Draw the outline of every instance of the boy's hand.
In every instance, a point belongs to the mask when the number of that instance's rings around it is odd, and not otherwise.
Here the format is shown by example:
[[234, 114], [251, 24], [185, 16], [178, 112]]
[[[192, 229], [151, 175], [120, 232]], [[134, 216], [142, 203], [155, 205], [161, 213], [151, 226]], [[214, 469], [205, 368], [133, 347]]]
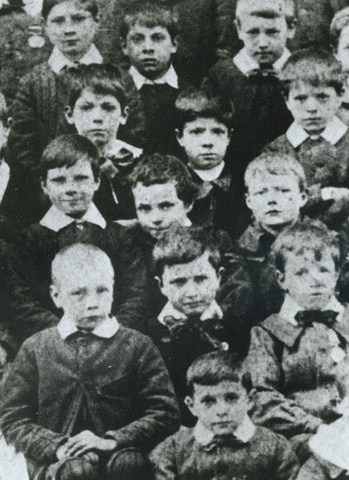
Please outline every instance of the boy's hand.
[[56, 455], [62, 455], [62, 457], [68, 457], [80, 456], [91, 450], [95, 450], [103, 452], [108, 452], [114, 450], [116, 447], [116, 441], [112, 439], [105, 439], [100, 437], [96, 435], [90, 431], [84, 431], [70, 438], [65, 444], [58, 448]]
[[325, 187], [321, 189], [321, 196], [323, 200], [332, 200], [336, 201], [344, 199], [349, 199], [349, 189], [345, 188], [329, 187]]

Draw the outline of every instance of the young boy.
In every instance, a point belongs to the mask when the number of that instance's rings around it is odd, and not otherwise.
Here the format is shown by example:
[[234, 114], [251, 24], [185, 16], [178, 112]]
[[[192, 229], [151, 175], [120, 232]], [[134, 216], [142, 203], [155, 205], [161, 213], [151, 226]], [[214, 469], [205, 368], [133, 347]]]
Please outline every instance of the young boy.
[[[102, 181], [95, 198], [96, 205], [107, 220], [131, 219], [135, 217], [134, 203], [128, 179], [143, 150], [119, 139], [120, 132], [129, 120], [129, 112], [133, 126], [143, 123], [141, 112], [136, 103], [137, 99], [131, 95], [127, 96], [129, 89], [117, 68], [105, 64], [82, 66], [73, 74], [65, 113], [68, 123], [76, 128], [77, 133], [86, 137], [97, 147], [101, 159]], [[137, 131], [141, 136], [141, 131]]]
[[[162, 295], [154, 278], [153, 249], [158, 239], [174, 225], [180, 225], [184, 227], [191, 227], [191, 210], [196, 199], [197, 189], [186, 166], [175, 157], [154, 154], [143, 159], [136, 167], [132, 176], [132, 191], [134, 198], [138, 222], [131, 229], [145, 260], [148, 278], [149, 298], [152, 298], [150, 317], [156, 317], [164, 306], [167, 299]], [[231, 240], [226, 232], [207, 228], [208, 235], [213, 232], [216, 236], [217, 242], [224, 268], [221, 285], [216, 299], [223, 310], [233, 307], [242, 316], [248, 315], [253, 297], [251, 283], [243, 263], [233, 249]]]
[[305, 49], [297, 52], [290, 57], [282, 72], [283, 87], [287, 105], [295, 120], [285, 134], [280, 137], [268, 147], [278, 151], [293, 153], [303, 165], [309, 186], [309, 199], [306, 209], [306, 213], [325, 222], [329, 227], [338, 230], [344, 220], [348, 216], [349, 192], [348, 156], [349, 142], [349, 135], [348, 128], [336, 115], [341, 103], [341, 96], [343, 88], [343, 78], [339, 62], [329, 52], [313, 49]]
[[216, 478], [224, 480], [232, 479], [261, 479], [290, 480], [295, 478], [298, 470], [298, 462], [288, 442], [282, 437], [262, 427], [256, 427], [251, 421], [248, 415], [250, 404], [248, 394], [250, 387], [249, 379], [244, 371], [240, 358], [219, 352], [212, 352], [197, 358], [188, 369], [187, 376], [188, 393], [184, 401], [198, 421], [194, 428], [181, 427], [179, 431], [164, 441], [152, 452], [151, 457], [156, 480], [188, 480], [193, 477], [193, 471], [197, 480]]
[[[185, 382], [185, 374], [192, 361], [200, 355], [214, 350], [223, 351], [229, 350], [246, 353], [250, 326], [248, 317], [243, 316], [235, 309], [233, 304], [223, 312], [216, 299], [222, 276], [222, 262], [216, 237], [200, 227], [173, 227], [158, 240], [153, 251], [156, 277], [162, 294], [167, 298], [167, 302], [157, 317], [148, 321], [145, 330], [160, 350], [172, 378], [178, 398], [183, 402], [186, 389]], [[184, 408], [183, 403], [182, 422], [187, 425], [192, 423], [192, 418]]]
[[44, 0], [42, 8], [42, 14], [45, 24], [45, 32], [54, 47], [48, 61], [34, 67], [21, 81], [12, 108], [13, 121], [9, 139], [9, 159], [14, 179], [14, 187], [19, 189], [21, 209], [17, 214], [25, 226], [34, 221], [38, 221], [40, 217], [45, 211], [41, 203], [40, 186], [36, 171], [42, 152], [48, 143], [56, 136], [60, 125], [64, 119], [64, 111], [68, 77], [66, 70], [78, 64], [102, 63], [103, 59], [93, 42], [98, 25], [98, 7], [96, 0]]
[[246, 199], [247, 206], [252, 212], [253, 220], [238, 241], [241, 255], [245, 258], [254, 287], [255, 292], [254, 305], [254, 315], [256, 323], [265, 319], [267, 315], [278, 310], [282, 301], [282, 293], [278, 288], [275, 276], [269, 265], [268, 258], [272, 244], [280, 233], [287, 227], [305, 220], [301, 220], [300, 212], [307, 200], [305, 175], [301, 164], [290, 155], [272, 152], [263, 154], [251, 162], [245, 171]]
[[211, 70], [206, 84], [214, 94], [222, 96], [232, 101], [235, 109], [235, 123], [232, 138], [232, 154], [236, 159], [233, 169], [234, 173], [241, 178], [248, 162], [256, 156], [264, 146], [284, 132], [291, 123], [291, 117], [288, 111], [281, 93], [281, 87], [277, 76], [290, 54], [286, 47], [286, 42], [288, 33], [285, 4], [284, 0], [238, 0], [236, 10], [236, 25], [240, 39], [243, 43], [243, 47], [233, 59], [220, 60]]
[[203, 90], [188, 89], [180, 94], [176, 100], [177, 130], [176, 128], [177, 139], [184, 152], [185, 159], [194, 181], [201, 188], [191, 214], [195, 223], [206, 224], [211, 224], [216, 228], [225, 230], [231, 234], [235, 232], [237, 215], [241, 206], [233, 195], [231, 183], [230, 167], [225, 163], [227, 150], [230, 140], [233, 116], [232, 105], [223, 98], [216, 98], [208, 96]]
[[175, 100], [182, 86], [182, 81], [176, 73], [172, 64], [172, 58], [177, 50], [177, 17], [171, 9], [161, 3], [153, 2], [139, 2], [124, 15], [120, 31], [123, 44], [123, 52], [128, 58], [131, 65], [129, 73], [140, 96], [145, 114], [146, 124], [146, 140], [145, 149], [147, 153], [177, 154], [178, 148], [174, 133], [175, 125]]
[[121, 326], [112, 314], [114, 271], [107, 254], [90, 244], [75, 244], [61, 250], [53, 260], [52, 273], [51, 296], [57, 307], [63, 310], [63, 316], [57, 326], [34, 335], [22, 347], [1, 392], [0, 425], [7, 442], [25, 455], [31, 479], [89, 480], [114, 479], [137, 479], [150, 478], [144, 454], [176, 429], [178, 420], [177, 405], [166, 370], [157, 351], [149, 340], [140, 334]]
[[[106, 252], [110, 257], [114, 267], [118, 273], [115, 285], [115, 303], [114, 307], [120, 321], [133, 327], [146, 314], [148, 304], [144, 264], [132, 234], [116, 223], [107, 223], [92, 201], [93, 197], [100, 184], [98, 151], [89, 140], [79, 135], [70, 134], [58, 137], [46, 147], [41, 160], [40, 173], [43, 190], [50, 199], [52, 206], [38, 224], [34, 224], [23, 231], [14, 246], [13, 265], [19, 276], [29, 288], [34, 306], [38, 304], [53, 312], [57, 312], [50, 298], [49, 291], [51, 262], [58, 251], [65, 246], [78, 242], [92, 243]], [[19, 336], [27, 333], [22, 330], [17, 332]], [[28, 312], [23, 308], [23, 319]]]
[[300, 459], [304, 461], [309, 455], [307, 440], [324, 423], [331, 423], [342, 415], [342, 399], [348, 390], [349, 316], [348, 309], [335, 298], [335, 290], [339, 272], [339, 246], [335, 233], [328, 230], [322, 223], [310, 225], [296, 225], [282, 232], [275, 241], [272, 252], [278, 281], [285, 294], [285, 298], [279, 313], [272, 315], [260, 325], [253, 328], [251, 334], [251, 342], [248, 360], [253, 386], [255, 390], [253, 416], [254, 421], [290, 438]]

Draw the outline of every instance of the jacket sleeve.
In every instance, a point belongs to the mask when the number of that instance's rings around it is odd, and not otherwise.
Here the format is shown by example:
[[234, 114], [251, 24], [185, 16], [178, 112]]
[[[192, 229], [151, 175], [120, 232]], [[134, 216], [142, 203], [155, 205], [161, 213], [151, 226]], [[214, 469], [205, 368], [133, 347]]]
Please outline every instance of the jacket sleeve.
[[145, 451], [149, 451], [168, 436], [175, 432], [179, 426], [179, 414], [177, 402], [169, 376], [160, 354], [152, 342], [147, 338], [142, 336], [142, 340], [137, 342], [138, 350], [135, 354], [135, 358], [137, 358], [137, 371], [135, 377], [135, 384], [137, 387], [136, 399], [137, 405], [137, 419], [121, 429], [107, 432], [106, 437], [115, 439], [118, 449], [135, 446]]
[[321, 419], [307, 413], [293, 401], [284, 396], [282, 392], [283, 382], [283, 374], [281, 364], [276, 352], [277, 348], [276, 344], [268, 332], [261, 327], [257, 326], [252, 329], [251, 334], [251, 342], [247, 362], [248, 370], [250, 371], [253, 389], [251, 393], [253, 402], [252, 417], [256, 424], [262, 425], [289, 438], [295, 435], [303, 433], [315, 433], [322, 421]]
[[150, 455], [150, 460], [152, 467], [155, 480], [176, 480], [178, 476], [176, 461], [175, 449], [175, 445], [173, 437], [169, 437], [156, 447]]
[[20, 451], [27, 457], [37, 463], [51, 463], [55, 461], [56, 457], [55, 453], [58, 447], [65, 439], [65, 437], [39, 425], [37, 421], [38, 399], [38, 376], [36, 360], [32, 341], [25, 343], [19, 352], [0, 391], [0, 428], [5, 437], [6, 441]]
[[279, 434], [278, 441], [276, 447], [274, 456], [275, 460], [275, 470], [273, 478], [275, 480], [294, 480], [297, 476], [299, 469], [299, 463], [295, 453], [293, 449], [286, 439]]

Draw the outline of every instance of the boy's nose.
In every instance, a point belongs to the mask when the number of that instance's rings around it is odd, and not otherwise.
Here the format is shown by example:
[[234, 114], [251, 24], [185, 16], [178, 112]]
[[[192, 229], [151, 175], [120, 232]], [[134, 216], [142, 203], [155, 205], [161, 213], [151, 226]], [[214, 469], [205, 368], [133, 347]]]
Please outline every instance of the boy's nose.
[[145, 39], [143, 43], [143, 51], [153, 51], [154, 49], [153, 41], [150, 39]]
[[258, 46], [260, 49], [264, 49], [268, 47], [269, 41], [268, 36], [263, 33], [262, 33], [258, 36], [258, 40], [257, 42]]

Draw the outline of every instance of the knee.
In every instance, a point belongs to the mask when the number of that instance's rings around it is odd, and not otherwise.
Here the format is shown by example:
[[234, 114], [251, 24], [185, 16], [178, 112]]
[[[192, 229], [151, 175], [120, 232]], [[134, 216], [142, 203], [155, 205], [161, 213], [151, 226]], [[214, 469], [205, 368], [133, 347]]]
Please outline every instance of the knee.
[[108, 462], [107, 469], [110, 480], [151, 480], [151, 470], [149, 460], [138, 450], [133, 448], [129, 448], [114, 453]]
[[98, 455], [92, 452], [83, 456], [74, 458], [68, 459], [61, 465], [57, 473], [56, 478], [58, 480], [98, 480], [99, 466]]

